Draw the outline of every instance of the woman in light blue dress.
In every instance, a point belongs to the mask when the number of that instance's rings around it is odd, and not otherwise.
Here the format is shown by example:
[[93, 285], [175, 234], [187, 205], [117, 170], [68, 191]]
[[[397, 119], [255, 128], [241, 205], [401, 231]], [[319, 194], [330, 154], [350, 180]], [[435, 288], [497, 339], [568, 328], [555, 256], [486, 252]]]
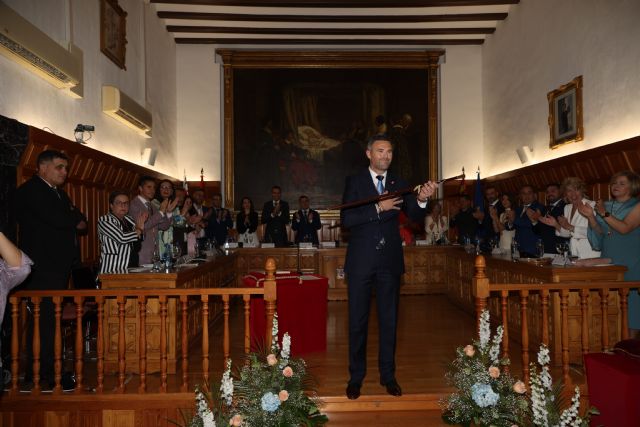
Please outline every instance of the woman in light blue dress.
[[[594, 209], [588, 205], [584, 205], [580, 208], [580, 212], [589, 219], [588, 239], [593, 247], [602, 251], [602, 257], [612, 258], [613, 263], [626, 266], [625, 281], [640, 281], [640, 204], [637, 197], [640, 192], [640, 176], [634, 172], [623, 171], [614, 175], [610, 182], [610, 189], [613, 199], [606, 202], [599, 201]], [[640, 297], [637, 290], [632, 290], [629, 295], [628, 302], [628, 314], [630, 333], [631, 338], [637, 337], [640, 332]]]

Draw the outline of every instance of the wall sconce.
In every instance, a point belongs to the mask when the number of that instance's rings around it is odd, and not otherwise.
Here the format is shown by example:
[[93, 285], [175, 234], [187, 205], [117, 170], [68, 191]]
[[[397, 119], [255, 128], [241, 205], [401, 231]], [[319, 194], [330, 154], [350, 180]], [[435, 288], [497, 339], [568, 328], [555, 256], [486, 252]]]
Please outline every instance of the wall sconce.
[[528, 162], [532, 159], [533, 148], [532, 148], [528, 146], [521, 146], [523, 147], [519, 147], [516, 151], [520, 160], [522, 164], [524, 164]]
[[148, 148], [144, 148], [143, 152], [141, 153], [142, 163], [151, 166], [153, 166], [155, 163], [157, 153], [157, 149]]

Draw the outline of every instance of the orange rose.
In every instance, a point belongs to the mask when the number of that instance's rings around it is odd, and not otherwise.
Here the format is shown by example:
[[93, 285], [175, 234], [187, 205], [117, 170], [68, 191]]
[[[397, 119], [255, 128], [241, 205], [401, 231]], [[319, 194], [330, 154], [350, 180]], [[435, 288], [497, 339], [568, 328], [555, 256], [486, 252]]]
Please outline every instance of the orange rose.
[[275, 355], [273, 354], [269, 354], [267, 357], [267, 362], [269, 366], [273, 366], [277, 364], [277, 359]]
[[293, 375], [293, 371], [291, 367], [288, 366], [284, 368], [282, 372], [285, 377], [291, 377]]
[[465, 355], [469, 357], [473, 357], [475, 353], [475, 350], [473, 346], [472, 345], [468, 345], [464, 347], [464, 351]]
[[494, 378], [498, 378], [500, 375], [500, 371], [498, 367], [492, 366], [488, 369], [488, 370], [490, 377], [496, 379]]
[[526, 388], [525, 384], [521, 381], [516, 381], [518, 382], [514, 383], [513, 388], [514, 391], [519, 394], [523, 394], [526, 392]]
[[230, 419], [229, 424], [230, 426], [237, 427], [242, 426], [243, 422], [243, 419], [241, 415], [237, 414]]
[[283, 402], [288, 400], [289, 394], [287, 390], [281, 390], [278, 395], [280, 401]]

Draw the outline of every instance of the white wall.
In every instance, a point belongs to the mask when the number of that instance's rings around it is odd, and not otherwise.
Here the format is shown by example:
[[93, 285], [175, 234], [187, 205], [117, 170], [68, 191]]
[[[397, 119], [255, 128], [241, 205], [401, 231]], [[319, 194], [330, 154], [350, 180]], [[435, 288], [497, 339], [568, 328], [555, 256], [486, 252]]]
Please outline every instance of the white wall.
[[[48, 127], [58, 135], [74, 140], [73, 130], [78, 123], [96, 125], [96, 131], [89, 143], [91, 147], [135, 163], [141, 163], [141, 151], [145, 146], [159, 149], [154, 169], [177, 177], [176, 152], [177, 127], [176, 120], [176, 77], [175, 44], [162, 23], [156, 16], [154, 8], [140, 0], [120, 0], [119, 4], [127, 13], [127, 30], [126, 71], [119, 68], [100, 52], [99, 1], [73, 0], [4, 0], [7, 5], [59, 42], [71, 41], [83, 51], [84, 74], [84, 98], [74, 99], [5, 57], [0, 55], [0, 114], [39, 128]], [[101, 87], [106, 84], [117, 86], [141, 105], [150, 107], [154, 120], [153, 138], [148, 140], [103, 113], [101, 107]]]
[[461, 167], [465, 168], [467, 176], [475, 178], [474, 172], [481, 166], [481, 176], [487, 176], [484, 172], [483, 156], [482, 85], [481, 86], [482, 69], [481, 46], [451, 46], [446, 48], [445, 60], [441, 65], [440, 115], [441, 147], [441, 177], [449, 177], [461, 174]]
[[[540, 162], [614, 142], [640, 134], [640, 80], [639, 76], [640, 64], [640, 1], [634, 0], [522, 0], [518, 5], [511, 7], [508, 18], [499, 25], [495, 34], [487, 38], [483, 47], [484, 164], [487, 171], [492, 175], [522, 166], [514, 150], [526, 144], [534, 148], [534, 162]], [[563, 146], [555, 150], [549, 150], [548, 105], [546, 94], [579, 75], [583, 75], [584, 141]]]
[[215, 47], [210, 45], [177, 45], [177, 69], [178, 81], [177, 85], [178, 135], [178, 165], [180, 178], [186, 172], [187, 180], [200, 180], [200, 170], [204, 168], [204, 180], [209, 181], [221, 181], [223, 164], [222, 155], [222, 125], [223, 115], [221, 98], [222, 96], [221, 65], [215, 62]]

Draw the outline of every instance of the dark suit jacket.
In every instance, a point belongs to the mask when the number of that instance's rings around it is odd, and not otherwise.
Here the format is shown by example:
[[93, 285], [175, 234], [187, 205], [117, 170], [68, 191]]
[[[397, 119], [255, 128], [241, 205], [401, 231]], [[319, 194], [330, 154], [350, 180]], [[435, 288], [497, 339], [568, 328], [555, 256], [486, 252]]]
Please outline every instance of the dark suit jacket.
[[[490, 214], [489, 210], [490, 204], [487, 202], [484, 207], [484, 212], [485, 216], [482, 222], [483, 234], [484, 238], [499, 237], [499, 233], [495, 233], [493, 226], [493, 221]], [[494, 206], [497, 209], [498, 219], [503, 212], [504, 212], [504, 208], [499, 199]]]
[[271, 215], [274, 209], [273, 202], [272, 200], [265, 203], [263, 207], [261, 220], [262, 224], [266, 224], [264, 235], [264, 240], [267, 242], [271, 242], [278, 246], [284, 246], [288, 245], [288, 241], [286, 225], [289, 224], [290, 216], [289, 206], [286, 201], [280, 200], [280, 215], [273, 217]]
[[[210, 239], [215, 238], [218, 245], [223, 245], [226, 241], [229, 229], [233, 228], [233, 222], [229, 210], [223, 209], [209, 208], [205, 211], [203, 207], [203, 212], [209, 212], [207, 211], [212, 210], [211, 214], [208, 219], [207, 225], [205, 229], [206, 237]], [[217, 216], [220, 209], [224, 212], [219, 222]]]
[[[515, 212], [514, 227], [516, 231], [515, 236], [520, 252], [525, 252], [530, 255], [537, 255], [537, 250], [536, 246], [537, 241], [540, 237], [538, 233], [538, 228], [533, 225], [526, 213], [523, 213], [523, 207], [519, 206]], [[543, 216], [546, 211], [545, 207], [536, 201], [534, 201], [529, 207], [534, 210], [540, 210]]]
[[[305, 236], [308, 236], [308, 241], [317, 244], [319, 243], [317, 231], [321, 228], [320, 214], [316, 211], [312, 209], [309, 209], [306, 217], [301, 210], [296, 211], [298, 220], [296, 220], [295, 212], [291, 221], [292, 229], [296, 232], [295, 239], [295, 243], [299, 243], [304, 241]], [[309, 212], [313, 217], [312, 222], [307, 221]]]
[[[399, 211], [395, 210], [385, 211], [378, 216], [374, 202], [362, 206], [341, 210], [341, 219], [342, 225], [350, 230], [350, 234], [345, 263], [345, 270], [346, 274], [365, 273], [373, 271], [380, 259], [377, 247], [382, 238], [385, 242], [383, 249], [385, 266], [394, 274], [400, 276], [404, 271], [404, 260], [398, 220]], [[343, 203], [346, 203], [375, 196], [379, 193], [372, 180], [369, 169], [364, 169], [361, 173], [348, 177], [343, 197]], [[406, 194], [402, 208], [412, 221], [419, 222], [423, 221], [426, 210], [419, 207], [415, 194]], [[407, 183], [387, 173], [385, 190], [392, 191], [408, 187]]]
[[59, 197], [53, 189], [43, 180], [38, 176], [34, 176], [18, 188], [16, 192], [16, 210], [19, 227], [19, 247], [34, 261], [34, 268], [42, 272], [53, 272], [66, 273], [70, 272], [74, 262], [79, 261], [76, 234], [76, 225], [85, 218], [78, 209], [74, 207], [66, 192], [59, 187], [58, 191]]
[[[543, 240], [546, 253], [557, 253], [556, 247], [556, 243], [565, 242], [570, 240], [560, 236], [556, 236], [555, 228], [539, 222], [536, 226], [535, 230]], [[564, 208], [566, 203], [561, 199], [551, 210], [547, 210], [547, 213], [557, 219], [557, 217], [564, 214]]]

